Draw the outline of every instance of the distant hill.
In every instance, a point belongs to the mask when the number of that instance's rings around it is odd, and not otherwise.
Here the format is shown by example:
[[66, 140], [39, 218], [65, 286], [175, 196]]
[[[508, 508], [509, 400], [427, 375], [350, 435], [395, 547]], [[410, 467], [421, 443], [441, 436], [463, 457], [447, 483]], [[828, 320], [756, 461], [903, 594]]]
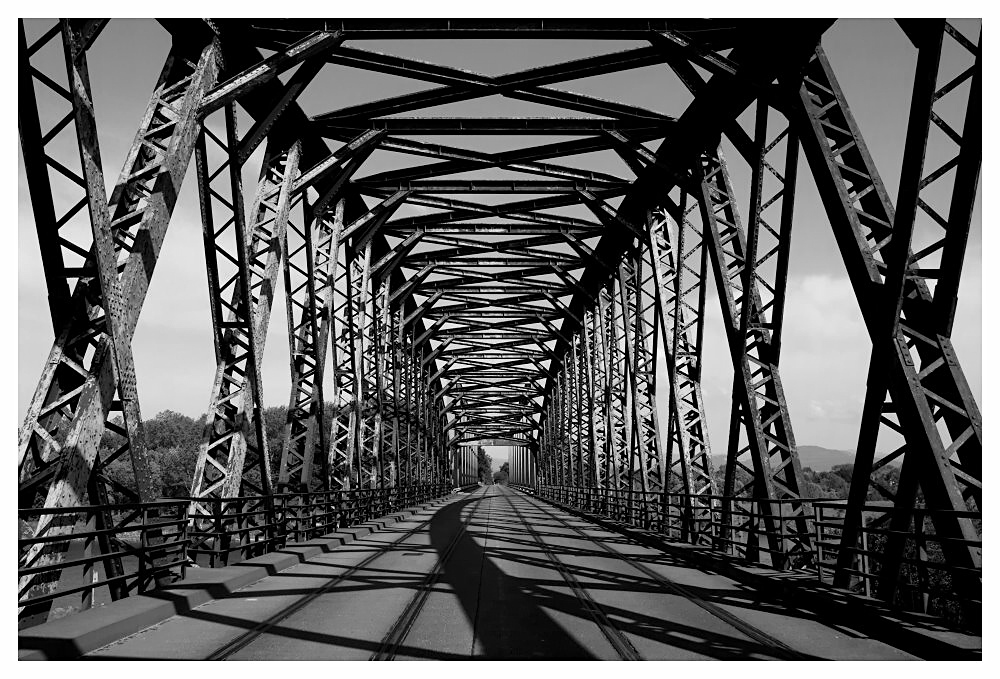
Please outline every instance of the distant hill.
[[798, 449], [801, 467], [809, 467], [815, 471], [830, 471], [833, 466], [844, 464], [853, 464], [855, 453], [851, 451], [829, 449], [818, 446], [800, 445]]
[[[798, 449], [801, 466], [808, 467], [817, 472], [830, 471], [833, 466], [844, 464], [852, 464], [854, 460], [854, 452], [848, 451], [829, 449], [818, 446], [806, 445], [799, 445]], [[726, 455], [714, 455], [713, 464], [718, 467], [724, 464], [726, 459]]]

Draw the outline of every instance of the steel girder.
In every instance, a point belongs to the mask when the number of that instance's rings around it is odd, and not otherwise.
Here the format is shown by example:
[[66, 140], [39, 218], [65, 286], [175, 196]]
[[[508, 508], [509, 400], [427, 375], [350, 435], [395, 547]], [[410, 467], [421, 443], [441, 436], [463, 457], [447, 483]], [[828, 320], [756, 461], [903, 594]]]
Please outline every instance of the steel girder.
[[[929, 508], [945, 510], [934, 519], [936, 531], [947, 538], [946, 560], [973, 573], [982, 567], [979, 535], [971, 520], [955, 518], [947, 512], [967, 509], [967, 502], [981, 508], [982, 476], [982, 419], [950, 339], [957, 292], [981, 165], [981, 49], [946, 23], [915, 23], [908, 32], [919, 51], [898, 205], [893, 207], [824, 52], [818, 48], [804, 75], [790, 110], [802, 128], [803, 144], [873, 342], [873, 356], [837, 577], [839, 585], [849, 583], [861, 513], [875, 470], [901, 457], [903, 466], [898, 491], [876, 486], [874, 490], [895, 503], [889, 528], [903, 535], [910, 529], [918, 485]], [[954, 40], [968, 52], [971, 63], [952, 80], [939, 85], [938, 66], [942, 40]], [[953, 142], [954, 154], [946, 163], [925, 175], [924, 158], [931, 122]], [[967, 79], [971, 81], [963, 106], [961, 134], [934, 110], [935, 103]], [[904, 540], [889, 540], [878, 595], [890, 601], [895, 595]], [[914, 253], [909, 246], [915, 219], [922, 214], [939, 230], [931, 244]], [[874, 453], [880, 426], [901, 434], [904, 444], [875, 464]], [[954, 174], [943, 200], [933, 201], [924, 190], [953, 170]], [[976, 590], [973, 576], [959, 584]]]
[[372, 241], [368, 241], [352, 252], [348, 264], [348, 293], [350, 297], [347, 319], [353, 360], [351, 379], [351, 412], [350, 427], [351, 437], [348, 442], [347, 454], [351, 460], [351, 466], [357, 473], [341, 487], [377, 488], [377, 474], [376, 465], [378, 450], [376, 413], [378, 408], [377, 397], [377, 378], [374, 353], [376, 340], [374, 322], [375, 312], [371, 276], [371, 257]]
[[[665, 458], [662, 450], [655, 397], [655, 368], [651, 355], [651, 343], [655, 330], [651, 330], [648, 315], [651, 298], [646, 284], [650, 266], [639, 257], [623, 260], [619, 267], [618, 280], [619, 303], [622, 311], [623, 332], [623, 353], [626, 367], [628, 404], [630, 408], [627, 442], [629, 465], [629, 490], [640, 490], [644, 493], [664, 491]], [[649, 511], [645, 497], [640, 509], [644, 513]]]
[[626, 386], [626, 366], [624, 352], [622, 347], [623, 327], [620, 303], [616, 294], [618, 281], [612, 278], [607, 287], [599, 292], [599, 302], [603, 326], [602, 331], [608, 365], [606, 373], [606, 394], [605, 415], [609, 432], [605, 463], [605, 478], [609, 479], [608, 487], [617, 491], [623, 491], [631, 488], [628, 463], [631, 437], [629, 398]]
[[[194, 147], [199, 103], [217, 78], [219, 49], [217, 42], [176, 41], [166, 61], [110, 198], [105, 196], [86, 61], [86, 48], [96, 39], [105, 22], [62, 21], [29, 46], [20, 24], [19, 126], [26, 173], [41, 247], [56, 338], [19, 433], [19, 491], [22, 506], [31, 506], [39, 496], [51, 508], [88, 504], [108, 504], [110, 493], [151, 500], [144, 458], [137, 395], [129, 347], [176, 199]], [[32, 64], [31, 57], [58, 35], [63, 39], [69, 87], [65, 88]], [[69, 103], [69, 111], [50, 129], [42, 133], [35, 93], [35, 80]], [[82, 169], [73, 171], [46, 150], [52, 140], [72, 122]], [[53, 198], [49, 167], [84, 190], [84, 197], [64, 211]], [[35, 567], [62, 560], [65, 543], [55, 542], [28, 550], [20, 565]], [[135, 488], [125, 487], [106, 477], [109, 464], [128, 451], [132, 459]], [[92, 245], [80, 244], [67, 227], [85, 206], [91, 221]], [[114, 539], [102, 538], [100, 546], [109, 578], [122, 572]], [[106, 428], [131, 441], [102, 460], [98, 450]], [[35, 536], [69, 534], [74, 527], [41, 519], [35, 530]], [[47, 591], [54, 586], [30, 576], [18, 583], [20, 593], [36, 585]], [[110, 419], [115, 410], [122, 413], [125, 427]], [[98, 528], [110, 527], [108, 516], [102, 516]], [[113, 599], [123, 594], [118, 587], [111, 587]]]
[[667, 490], [684, 492], [685, 496], [684, 540], [704, 535], [704, 522], [711, 519], [711, 496], [717, 492], [712, 475], [711, 451], [701, 388], [702, 345], [708, 256], [702, 233], [686, 218], [684, 201], [680, 201], [680, 222], [671, 221], [665, 210], [651, 214], [647, 221], [649, 250], [655, 277], [656, 312], [669, 384], [670, 405], [667, 438]]
[[535, 487], [535, 478], [533, 462], [533, 457], [529, 446], [514, 446], [512, 449], [510, 465], [510, 482], [514, 484], [530, 487]]
[[[619, 275], [601, 294], [596, 309], [586, 311], [587, 317], [579, 332], [571, 338], [569, 351], [556, 374], [553, 395], [544, 413], [541, 454], [550, 474], [557, 484], [608, 488], [622, 491], [656, 492], [663, 489], [664, 460], [655, 401], [655, 368], [652, 361], [654, 327], [649, 321], [653, 314], [651, 276], [643, 277], [643, 261], [624, 261], [619, 268]], [[644, 512], [648, 511], [644, 495], [643, 501], [635, 507]]]
[[392, 285], [388, 270], [381, 282], [372, 277], [372, 240], [369, 231], [359, 242], [361, 253], [345, 247], [345, 262], [333, 285], [334, 357], [337, 413], [333, 427], [332, 448], [334, 481], [338, 488], [365, 487], [391, 487], [402, 476], [413, 482], [428, 482], [442, 477], [439, 428], [439, 401], [430, 395], [434, 382], [424, 346], [413, 338], [413, 324], [403, 318], [403, 308], [392, 308]]
[[398, 314], [389, 312], [389, 285], [387, 280], [383, 280], [378, 286], [378, 295], [376, 299], [377, 313], [375, 325], [375, 353], [378, 408], [376, 416], [379, 435], [379, 453], [378, 457], [379, 473], [378, 487], [383, 488], [391, 488], [397, 484], [398, 446], [399, 442], [398, 421], [398, 392], [394, 391], [395, 382], [394, 378], [397, 349], [395, 342], [397, 335], [395, 324], [398, 320]]
[[582, 415], [587, 425], [586, 436], [586, 457], [587, 475], [583, 482], [586, 487], [603, 488], [603, 475], [599, 460], [599, 452], [603, 447], [606, 436], [606, 429], [600, 406], [603, 394], [599, 381], [600, 375], [595, 365], [600, 363], [601, 350], [595, 335], [596, 327], [594, 310], [588, 309], [580, 340], [583, 377], [581, 381], [583, 391], [581, 399], [584, 409]]
[[[763, 277], [761, 264], [787, 245], [790, 234], [790, 192], [782, 208], [781, 233], [771, 226], [771, 232], [777, 235], [775, 246], [760, 254], [757, 239], [762, 221], [759, 184], [752, 197], [753, 216], [749, 240], [742, 226], [730, 180], [720, 152], [703, 155], [700, 206], [702, 224], [706, 233], [735, 371], [734, 405], [727, 459], [725, 512], [740, 512], [729, 498], [750, 497], [756, 499], [773, 559], [777, 567], [811, 556], [808, 524], [804, 506], [796, 502], [801, 497], [802, 475], [778, 367], [777, 336], [785, 282], [780, 265], [771, 281]], [[748, 516], [745, 523], [751, 531], [746, 550], [756, 559], [755, 517]], [[738, 487], [737, 468], [750, 474], [752, 481]], [[746, 447], [739, 446], [740, 431], [747, 437]], [[739, 459], [748, 452], [752, 468]], [[758, 163], [754, 178], [759, 178], [763, 167]], [[760, 136], [757, 147], [763, 149], [765, 141]], [[770, 300], [760, 289], [767, 288]]]
[[126, 327], [126, 309], [117, 269], [118, 261], [105, 188], [86, 58], [87, 28], [94, 29], [86, 24], [79, 31], [72, 22], [62, 20], [62, 28], [67, 64], [70, 70], [70, 82], [82, 173], [86, 186], [88, 209], [93, 235], [93, 251], [96, 261], [105, 328], [110, 341], [119, 397], [129, 443], [135, 490], [140, 501], [147, 502], [156, 498], [150, 477], [130, 339]]
[[[662, 217], [650, 220], [647, 240], [636, 248], [636, 255], [622, 263], [609, 291], [602, 291], [595, 309], [587, 309], [581, 331], [571, 339], [568, 358], [556, 378], [552, 403], [544, 419], [565, 420], [565, 430], [552, 434], [556, 448], [550, 453], [566, 462], [556, 470], [571, 484], [599, 487], [606, 480], [609, 488], [647, 492], [663, 490], [666, 470], [675, 451], [663, 449], [656, 405], [656, 376], [652, 360], [657, 342], [682, 347], [683, 363], [678, 370], [673, 349], [667, 349], [671, 384], [681, 396], [670, 400], [671, 422], [680, 422], [684, 432], [678, 434], [677, 468], [684, 468], [692, 480], [683, 483], [683, 491], [711, 495], [712, 487], [708, 447], [700, 394], [700, 340], [688, 338], [689, 331], [699, 335], [703, 315], [705, 254], [696, 237], [684, 256], [699, 259], [695, 284], [682, 289], [683, 277], [678, 277]], [[701, 519], [709, 507], [707, 499], [699, 503]], [[696, 320], [687, 324], [681, 303]], [[681, 463], [682, 450], [687, 453], [687, 463]], [[675, 327], [673, 319], [679, 316], [682, 322]], [[577, 407], [577, 400], [585, 402], [584, 409]], [[635, 509], [649, 509], [636, 504]]]
[[[230, 289], [209, 264], [218, 357], [227, 384], [214, 395], [208, 443], [221, 443], [217, 459], [204, 450], [198, 469], [227, 493], [270, 491], [257, 370], [279, 262], [283, 262], [293, 384], [277, 479], [283, 488], [382, 487], [442, 479], [450, 468], [457, 484], [476, 479], [475, 440], [526, 440], [512, 455], [512, 479], [602, 488], [630, 494], [629, 517], [647, 522], [652, 509], [636, 491], [682, 490], [688, 499], [687, 535], [698, 535], [713, 487], [700, 382], [707, 261], [711, 257], [736, 374], [725, 495], [762, 500], [777, 566], [808, 549], [797, 456], [778, 371], [798, 137], [804, 145], [873, 339], [872, 369], [838, 580], [843, 584], [870, 476], [879, 424], [903, 432], [907, 444], [889, 457], [905, 464], [892, 527], [904, 533], [919, 488], [932, 508], [959, 509], [981, 502], [981, 419], [949, 340], [981, 153], [980, 49], [945, 24], [903, 23], [920, 53], [898, 222], [823, 53], [811, 54], [828, 22], [574, 22], [211, 21], [195, 26], [226, 57], [227, 81], [215, 85], [218, 68], [183, 82], [164, 69], [165, 98], [191, 103], [181, 117], [152, 104], [136, 147], [159, 160], [155, 137], [182, 132], [185, 147], [172, 151], [170, 177], [179, 186], [201, 115], [228, 118], [221, 159], [209, 153], [206, 130], [199, 153], [200, 184], [209, 216], [232, 212], [233, 229], [205, 228], [210, 262], [235, 264]], [[93, 454], [88, 480], [129, 447], [102, 461], [95, 452], [105, 426], [131, 439], [137, 479], [143, 479], [137, 400], [129, 373], [129, 341], [147, 283], [113, 275], [108, 264], [140, 247], [155, 260], [174, 195], [165, 196], [151, 245], [132, 245], [146, 219], [133, 207], [115, 208], [132, 186], [159, 202], [147, 166], [133, 155], [106, 212], [96, 190], [57, 218], [46, 169], [79, 177], [83, 190], [99, 183], [96, 146], [87, 140], [85, 49], [104, 24], [66, 23], [68, 65], [83, 87], [65, 89], [73, 110], [45, 135], [39, 128], [33, 86], [52, 79], [26, 68], [38, 46], [22, 43], [21, 143], [39, 234], [54, 232], [87, 206], [97, 246], [92, 250], [41, 237], [58, 350], [87, 368], [76, 371], [58, 353], [49, 364], [21, 435], [22, 495], [48, 491], [66, 426], [84, 418]], [[353, 47], [364, 38], [511, 37], [643, 38], [650, 46], [490, 77]], [[696, 97], [679, 118], [554, 88], [557, 83], [654, 64], [667, 64]], [[433, 83], [428, 90], [308, 117], [295, 101], [328, 62]], [[499, 94], [602, 118], [488, 119], [402, 117], [417, 108]], [[565, 134], [576, 138], [493, 154], [403, 138], [415, 134]], [[744, 234], [718, 147], [719, 133], [726, 135], [753, 170], [750, 212]], [[243, 225], [239, 169], [266, 138], [264, 181], [244, 236], [216, 245]], [[952, 538], [945, 559], [971, 569], [981, 565], [971, 521], [942, 519], [937, 531]], [[561, 165], [562, 156], [615, 149], [637, 180]], [[973, 65], [939, 88], [931, 82], [942, 35], [967, 49]], [[920, 141], [931, 122], [956, 144], [955, 158], [924, 177]], [[49, 140], [70, 122], [78, 132], [83, 169], [78, 175], [46, 153]], [[429, 163], [356, 178], [357, 169], [374, 150], [433, 159]], [[336, 407], [327, 452], [321, 425], [325, 344], [331, 344]], [[908, 250], [914, 213], [924, 212], [945, 234], [915, 254]], [[969, 81], [965, 124], [947, 123], [933, 105]], [[448, 176], [484, 168], [530, 174], [531, 181], [468, 180]], [[903, 546], [891, 541], [880, 592], [890, 597]], [[946, 210], [927, 197], [951, 171], [955, 178]], [[485, 193], [552, 194], [502, 203], [475, 200]], [[748, 135], [735, 118], [756, 99], [757, 127]], [[254, 121], [242, 139], [234, 130], [237, 105]], [[125, 427], [106, 422], [118, 388]], [[793, 120], [775, 139], [766, 134], [779, 113]], [[102, 392], [83, 399], [99, 360]], [[562, 209], [585, 205], [598, 219], [570, 218]], [[403, 203], [426, 209], [418, 216], [393, 217]], [[668, 405], [665, 431], [657, 421], [657, 399]], [[163, 20], [176, 37], [193, 24]], [[85, 258], [84, 267], [67, 266], [67, 252]], [[303, 220], [281, 218], [301, 202]], [[323, 138], [346, 142], [330, 154]], [[222, 318], [223, 301], [233, 307], [233, 319]], [[369, 211], [360, 195], [380, 200]], [[654, 154], [645, 143], [665, 139]], [[740, 469], [754, 479], [742, 487]]]
[[[713, 76], [700, 90], [693, 103], [677, 121], [675, 128], [655, 154], [632, 142], [619, 131], [608, 131], [624, 159], [637, 175], [637, 179], [616, 212], [592, 197], [587, 197], [586, 203], [606, 224], [611, 220], [618, 228], [607, 228], [595, 250], [602, 261], [592, 261], [580, 280], [580, 287], [568, 309], [571, 316], [564, 321], [563, 336], [571, 335], [585, 309], [614, 275], [606, 262], [627, 261], [635, 239], [645, 237], [645, 230], [634, 225], [643, 224], [648, 210], [661, 204], [670, 188], [678, 184], [696, 193], [691, 170], [706, 147], [715, 149], [720, 129], [729, 129], [735, 116], [758, 97], [763, 84], [773, 81], [776, 76], [794, 70], [804, 63], [825, 26], [821, 21], [807, 26], [802, 25], [796, 34], [784, 33], [780, 24], [764, 29], [775, 30], [774, 41], [760, 41], [761, 35], [755, 34], [752, 42], [758, 47], [763, 43], [767, 48], [744, 51], [737, 45], [725, 58], [693, 40], [691, 44], [705, 61], [698, 62], [699, 67], [709, 65]], [[631, 421], [623, 433], [625, 449], [631, 449], [634, 428]], [[554, 349], [557, 358], [563, 357], [570, 347], [566, 340], [559, 340]], [[680, 59], [670, 64], [679, 71], [693, 71], [688, 59]], [[621, 311], [613, 306], [609, 309], [611, 321]], [[625, 360], [622, 372], [624, 377], [629, 361]], [[634, 406], [630, 401], [625, 409], [631, 411]]]
[[292, 386], [284, 429], [277, 487], [283, 489], [330, 490], [330, 475], [323, 415], [325, 400], [323, 396], [323, 377], [329, 341], [332, 304], [333, 271], [337, 255], [335, 248], [337, 237], [334, 217], [325, 212], [311, 217], [305, 208], [301, 228], [291, 219], [287, 222], [283, 264]]
[[332, 299], [330, 322], [333, 340], [331, 346], [334, 391], [333, 396], [334, 407], [329, 456], [333, 489], [346, 490], [351, 489], [354, 466], [353, 457], [348, 451], [353, 451], [354, 430], [354, 390], [353, 386], [355, 353], [349, 325], [350, 306], [352, 300], [347, 246], [340, 241], [343, 232], [345, 201], [339, 200], [333, 218], [335, 225], [332, 284], [330, 291]]
[[[190, 495], [196, 498], [224, 498], [245, 495], [244, 487], [259, 495], [272, 494], [272, 474], [263, 419], [263, 399], [260, 366], [282, 256], [288, 217], [292, 206], [291, 186], [297, 175], [302, 146], [297, 142], [286, 150], [272, 143], [265, 155], [249, 222], [245, 218], [235, 103], [224, 106], [226, 138], [221, 140], [204, 122], [196, 154], [217, 365], [203, 441], [200, 448]], [[194, 505], [194, 513], [210, 513], [207, 505]]]

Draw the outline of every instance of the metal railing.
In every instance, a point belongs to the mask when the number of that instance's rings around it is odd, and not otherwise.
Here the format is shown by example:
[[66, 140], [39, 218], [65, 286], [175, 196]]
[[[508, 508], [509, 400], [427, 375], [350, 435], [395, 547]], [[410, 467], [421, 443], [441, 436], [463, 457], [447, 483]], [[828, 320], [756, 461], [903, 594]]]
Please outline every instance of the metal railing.
[[40, 611], [41, 620], [19, 615], [36, 625], [49, 615], [44, 605], [80, 593], [79, 603], [66, 606], [73, 612], [95, 606], [94, 591], [107, 587], [107, 600], [114, 601], [184, 576], [186, 566], [223, 567], [282, 548], [289, 543], [305, 541], [449, 494], [450, 484], [438, 483], [379, 489], [367, 489], [211, 499], [180, 498], [149, 503], [18, 510], [22, 525], [34, 534], [40, 522], [46, 523], [39, 535], [19, 539], [19, 612]]
[[[543, 485], [534, 490], [543, 498], [665, 535], [666, 539], [704, 545], [716, 551], [781, 570], [794, 569], [815, 574], [819, 582], [833, 586], [847, 501], [827, 499], [759, 500], [721, 496]], [[937, 537], [934, 532], [934, 518], [945, 512], [920, 508], [911, 511], [911, 530], [896, 534], [907, 541], [894, 603], [904, 609], [932, 614], [966, 626], [976, 626], [969, 618], [981, 605], [981, 570], [950, 565], [944, 560], [942, 548], [946, 543], [960, 543], [981, 549], [981, 542]], [[843, 589], [874, 597], [882, 563], [882, 549], [892, 532], [887, 526], [892, 507], [870, 503], [863, 508], [863, 520], [849, 569], [850, 581]], [[802, 543], [788, 532], [789, 518], [808, 515], [810, 550], [795, 551]], [[981, 512], [948, 512], [952, 517], [981, 523]], [[768, 538], [773, 536], [789, 551], [775, 555]]]
[[189, 499], [191, 508], [189, 514], [190, 520], [189, 533], [192, 543], [189, 550], [198, 566], [211, 567], [224, 566], [261, 555], [283, 546], [283, 537], [279, 522], [284, 517], [278, 510], [278, 496], [249, 496], [251, 497]]
[[[849, 566], [841, 572], [842, 587], [867, 596], [875, 596], [879, 577], [883, 569], [883, 547], [893, 534], [905, 541], [894, 603], [906, 609], [940, 616], [955, 622], [973, 622], [967, 618], [981, 608], [981, 570], [961, 567], [945, 563], [943, 549], [950, 544], [971, 545], [981, 551], [982, 541], [939, 537], [935, 534], [934, 519], [945, 514], [955, 518], [979, 522], [981, 527], [981, 513], [970, 511], [946, 511], [918, 508], [910, 512], [910, 529], [904, 532], [890, 530], [889, 520], [894, 510], [890, 503], [868, 503], [862, 509], [862, 519], [855, 544], [850, 550]], [[838, 559], [842, 550], [841, 535], [845, 520], [846, 500], [813, 500], [817, 576], [822, 583], [834, 584]]]
[[[795, 499], [765, 500], [726, 497], [718, 495], [653, 492], [626, 489], [584, 488], [565, 486], [539, 486], [538, 496], [602, 515], [627, 524], [661, 533], [668, 539], [709, 546], [719, 551], [781, 569], [804, 567], [813, 559], [813, 553], [803, 548], [802, 536], [789, 528], [791, 518], [801, 517], [807, 521], [812, 518], [807, 501]], [[772, 536], [782, 547], [779, 551], [771, 547]]]
[[[36, 535], [19, 539], [18, 598], [19, 613], [29, 614], [40, 606], [76, 594], [80, 595], [78, 602], [66, 603], [70, 610], [90, 609], [95, 605], [95, 591], [105, 587], [111, 600], [116, 600], [135, 592], [144, 592], [163, 582], [183, 577], [189, 561], [188, 501], [180, 500], [138, 504], [104, 505], [58, 508], [18, 509], [19, 519]], [[104, 578], [99, 577], [103, 564]]]
[[198, 557], [198, 565], [224, 566], [282, 548], [286, 543], [307, 540], [335, 531], [339, 527], [357, 525], [400, 509], [446, 495], [451, 490], [446, 483], [375, 489], [359, 489], [306, 493], [286, 493], [269, 496], [192, 500], [191, 553]]

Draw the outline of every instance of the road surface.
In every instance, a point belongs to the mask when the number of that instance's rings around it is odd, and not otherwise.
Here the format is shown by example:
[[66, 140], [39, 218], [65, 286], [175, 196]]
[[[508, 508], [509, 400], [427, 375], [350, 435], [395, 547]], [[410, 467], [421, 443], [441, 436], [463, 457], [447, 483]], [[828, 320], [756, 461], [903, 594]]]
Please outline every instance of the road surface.
[[807, 613], [791, 610], [761, 599], [761, 595], [723, 576], [702, 571], [658, 550], [645, 547], [513, 489], [497, 485], [484, 487], [317, 557], [88, 654], [93, 659], [363, 660], [368, 659], [575, 659], [643, 660], [740, 659], [906, 659], [912, 656], [849, 630], [830, 627]]

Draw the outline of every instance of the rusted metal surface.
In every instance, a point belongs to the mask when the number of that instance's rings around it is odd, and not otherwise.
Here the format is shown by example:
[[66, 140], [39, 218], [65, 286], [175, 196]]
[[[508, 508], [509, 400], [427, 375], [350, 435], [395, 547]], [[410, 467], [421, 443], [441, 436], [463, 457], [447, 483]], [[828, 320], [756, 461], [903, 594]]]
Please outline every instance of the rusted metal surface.
[[[129, 347], [171, 214], [194, 147], [197, 126], [196, 113], [201, 99], [218, 75], [218, 44], [200, 45], [179, 41], [168, 57], [108, 204], [102, 207], [103, 188], [92, 118], [89, 101], [84, 47], [92, 42], [98, 32], [91, 23], [79, 29], [67, 21], [61, 28], [72, 91], [60, 92], [75, 108], [64, 121], [75, 120], [82, 167], [79, 174], [45, 155], [47, 163], [85, 190], [86, 196], [62, 218], [52, 223], [52, 197], [45, 194], [47, 181], [36, 177], [32, 206], [39, 205], [38, 229], [54, 229], [39, 236], [83, 261], [82, 267], [59, 266], [60, 255], [52, 253], [45, 273], [58, 301], [71, 280], [76, 282], [68, 306], [53, 303], [54, 324], [59, 330], [19, 435], [19, 492], [21, 505], [29, 507], [39, 498], [44, 498], [44, 507], [52, 509], [90, 504], [105, 505], [109, 489], [133, 498], [150, 494], [146, 482], [139, 410]], [[77, 210], [89, 204], [96, 244], [80, 245], [57, 232]], [[103, 470], [118, 456], [132, 449], [136, 488], [109, 488]], [[19, 557], [22, 567], [34, 567], [60, 561], [65, 555], [57, 544], [38, 542]], [[133, 440], [133, 445], [122, 447], [106, 460], [97, 453], [106, 427]], [[35, 528], [36, 537], [72, 532], [74, 526], [43, 517]], [[106, 556], [107, 577], [117, 577], [121, 568], [116, 546], [105, 540], [99, 547]], [[114, 411], [123, 409], [126, 429], [109, 420]], [[28, 130], [26, 154], [37, 141]], [[21, 67], [33, 75], [42, 73], [26, 62]], [[38, 111], [26, 115], [31, 128]], [[23, 107], [38, 106], [31, 97]], [[42, 40], [52, 39], [57, 33], [49, 31]]]
[[[981, 162], [981, 48], [945, 21], [900, 21], [918, 56], [899, 198], [893, 207], [819, 41], [832, 21], [606, 20], [160, 20], [175, 41], [114, 191], [105, 197], [85, 55], [107, 21], [71, 20], [56, 24], [33, 44], [19, 33], [19, 132], [56, 340], [18, 435], [21, 506], [108, 504], [99, 447], [106, 428], [129, 440], [112, 458], [131, 454], [136, 484], [113, 493], [148, 500], [137, 383], [129, 346], [181, 181], [195, 152], [217, 361], [207, 427], [192, 488], [195, 533], [221, 544], [210, 527], [223, 501], [252, 502], [261, 550], [280, 544], [277, 490], [368, 493], [372, 503], [426, 484], [471, 485], [478, 479], [477, 445], [510, 445], [510, 483], [576, 489], [557, 492], [644, 526], [676, 526], [681, 539], [726, 546], [744, 534], [740, 555], [784, 567], [807, 561], [815, 549], [797, 450], [779, 367], [798, 171], [809, 171], [819, 190], [873, 343], [869, 387], [835, 581], [847, 587], [871, 476], [880, 427], [896, 429], [906, 443], [887, 459], [902, 462], [903, 474], [894, 502], [878, 596], [892, 600], [898, 581], [919, 489], [927, 503], [948, 564], [974, 572], [981, 568], [981, 539], [965, 511], [982, 503], [982, 418], [950, 340]], [[508, 39], [645, 40], [624, 50], [493, 76], [376, 52], [365, 40]], [[714, 277], [735, 374], [724, 488], [715, 488], [701, 382], [708, 276]], [[263, 428], [261, 358], [280, 269], [285, 288], [292, 386], [278, 467], [272, 471]], [[566, 90], [567, 82], [654, 66], [669, 67], [694, 98], [685, 109], [665, 113]], [[421, 91], [307, 115], [299, 103], [329, 64], [420, 81]], [[565, 114], [543, 118], [426, 116], [422, 109], [492, 96], [560, 108]], [[509, 150], [490, 151], [428, 141], [415, 135], [542, 137]], [[745, 229], [720, 145], [725, 137], [751, 174]], [[38, 51], [52, 40], [63, 40], [69, 86], [36, 66]], [[81, 168], [55, 159], [50, 142], [65, 127], [75, 132]], [[265, 144], [255, 201], [245, 216], [242, 172]], [[968, 60], [955, 77], [937, 78], [941, 44], [957, 45]], [[617, 173], [577, 167], [576, 155], [613, 152], [623, 161]], [[64, 212], [52, 201], [52, 176], [68, 177], [81, 197]], [[60, 101], [55, 127], [42, 130], [37, 88], [52, 90]], [[954, 150], [941, 167], [924, 168], [928, 135], [934, 133]], [[915, 253], [909, 246], [917, 217], [938, 227], [938, 239]], [[86, 216], [92, 241], [72, 242], [65, 225]], [[41, 541], [27, 550], [25, 578], [46, 563]], [[372, 155], [419, 160], [363, 173]], [[98, 544], [108, 574], [116, 572], [114, 544]], [[517, 172], [515, 179], [475, 179], [462, 173]], [[324, 430], [324, 398], [332, 401], [333, 421]], [[332, 394], [322, 390], [327, 371], [332, 372]], [[796, 167], [800, 143], [809, 166]]]

